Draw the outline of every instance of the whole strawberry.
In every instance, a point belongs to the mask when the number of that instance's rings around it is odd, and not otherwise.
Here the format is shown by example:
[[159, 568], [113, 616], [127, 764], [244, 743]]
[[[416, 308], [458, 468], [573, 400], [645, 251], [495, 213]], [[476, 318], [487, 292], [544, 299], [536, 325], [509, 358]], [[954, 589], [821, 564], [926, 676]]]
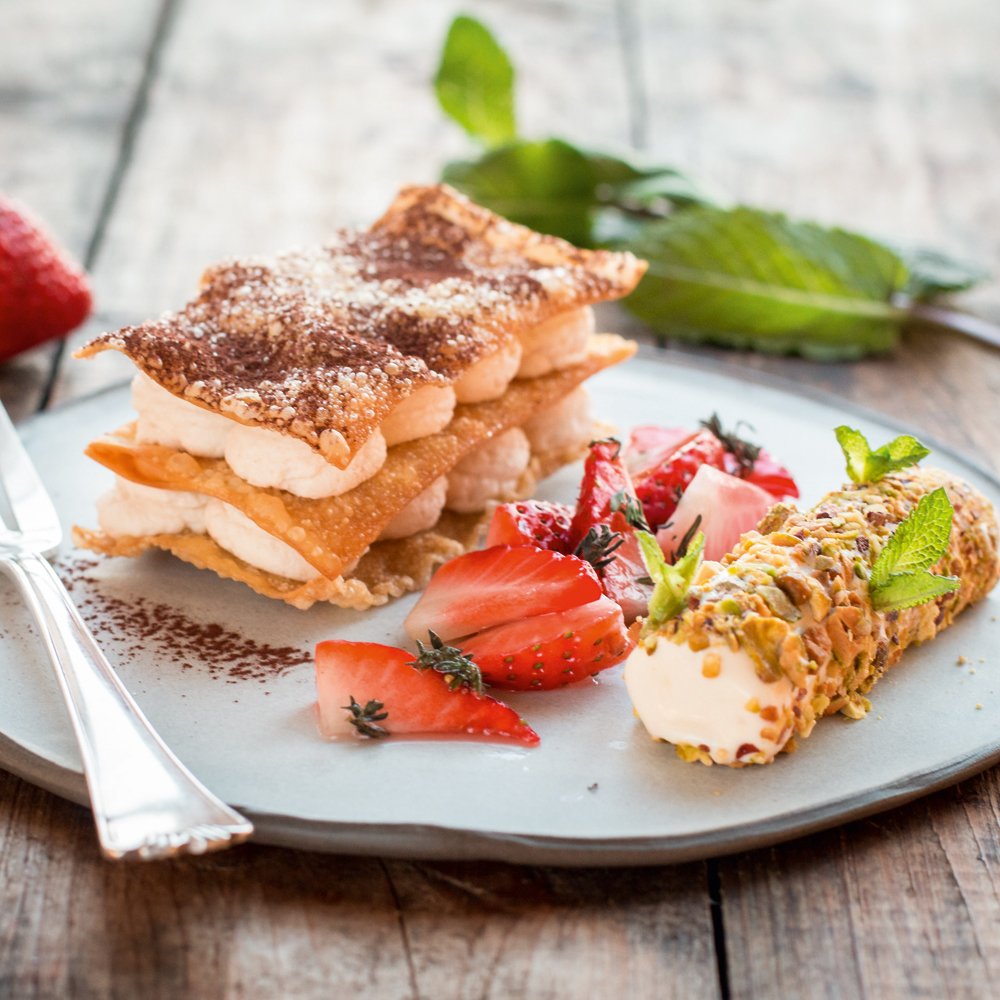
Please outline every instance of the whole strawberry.
[[92, 301], [86, 275], [24, 209], [0, 194], [0, 362], [22, 351], [50, 339], [64, 335], [79, 325], [89, 314]]

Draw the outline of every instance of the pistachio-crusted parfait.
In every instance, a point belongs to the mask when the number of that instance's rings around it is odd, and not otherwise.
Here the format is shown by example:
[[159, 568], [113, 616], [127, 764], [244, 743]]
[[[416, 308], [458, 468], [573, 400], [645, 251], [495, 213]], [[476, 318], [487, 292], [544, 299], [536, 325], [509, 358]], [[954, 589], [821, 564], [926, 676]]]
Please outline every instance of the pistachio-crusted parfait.
[[636, 622], [638, 645], [626, 663], [625, 679], [636, 713], [654, 738], [673, 742], [683, 760], [739, 766], [770, 763], [778, 752], [794, 750], [794, 738], [808, 736], [818, 717], [838, 712], [859, 720], [871, 706], [865, 694], [910, 643], [932, 638], [968, 605], [984, 597], [997, 583], [999, 573], [997, 516], [989, 501], [960, 478], [938, 469], [915, 467], [929, 451], [911, 437], [900, 438], [873, 452], [858, 431], [837, 428], [853, 482], [804, 513], [781, 503], [719, 563], [700, 563], [696, 546], [676, 566], [666, 566], [652, 544], [643, 547], [657, 586], [646, 623]]

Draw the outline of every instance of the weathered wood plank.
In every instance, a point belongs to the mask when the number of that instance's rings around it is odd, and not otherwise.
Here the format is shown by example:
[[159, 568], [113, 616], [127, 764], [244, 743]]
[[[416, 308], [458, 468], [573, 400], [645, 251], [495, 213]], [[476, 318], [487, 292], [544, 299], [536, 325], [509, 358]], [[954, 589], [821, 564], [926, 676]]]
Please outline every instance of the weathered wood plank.
[[997, 969], [996, 921], [998, 912], [996, 884], [979, 852], [996, 854], [996, 827], [989, 797], [995, 798], [996, 771], [988, 776], [894, 812], [773, 849], [726, 859], [720, 862], [731, 992], [734, 1000], [765, 995], [817, 998], [950, 997], [986, 998], [996, 995]]
[[[439, 110], [430, 83], [448, 23], [455, 12], [450, 0], [433, 0], [417, 5], [400, 0], [373, 5], [302, 2], [291, 18], [280, 4], [259, 0], [242, 4], [237, 18], [226, 0], [210, 0], [180, 8], [132, 164], [95, 270], [100, 311], [72, 343], [77, 344], [95, 331], [142, 320], [188, 301], [206, 264], [221, 257], [322, 241], [335, 227], [374, 221], [403, 183], [435, 181], [444, 161], [476, 151]], [[523, 126], [526, 134], [559, 132], [596, 141], [624, 141], [628, 116], [613, 8], [607, 3], [523, 5], [499, 0], [479, 0], [466, 8], [491, 25], [523, 71], [520, 84]], [[54, 399], [70, 399], [126, 377], [132, 366], [108, 353], [88, 363], [66, 362]]]
[[[81, 5], [58, 0], [14, 0], [5, 5], [0, 49], [0, 190], [29, 206], [78, 260], [85, 258], [118, 154], [122, 130], [142, 67], [160, 0], [97, 0]], [[0, 399], [16, 421], [34, 411], [42, 397], [54, 357], [53, 344], [24, 353], [0, 367]]]
[[[778, 0], [766, 9], [745, 0], [713, 0], [697, 4], [664, 4], [640, 0], [645, 72], [649, 87], [651, 149], [659, 156], [710, 180], [735, 199], [894, 238], [929, 241], [987, 264], [1000, 264], [1000, 248], [994, 236], [1000, 202], [1000, 177], [994, 167], [1000, 153], [1000, 124], [995, 113], [995, 90], [1000, 77], [992, 43], [1000, 29], [1000, 7], [973, 0], [943, 6], [931, 0], [893, 6], [857, 0], [822, 6], [805, 0]], [[989, 299], [995, 307], [1000, 299], [995, 287]]]
[[575, 1000], [620, 997], [662, 1000], [717, 997], [719, 992], [704, 864], [623, 870], [531, 868], [492, 864], [390, 862], [386, 863], [400, 903], [420, 996], [444, 1000], [495, 998], [507, 1000]]
[[0, 996], [23, 1000], [54, 997], [187, 998], [323, 998], [344, 996], [399, 1000], [413, 996], [409, 967], [390, 885], [378, 861], [247, 846], [222, 854], [147, 865], [108, 864], [99, 857], [89, 813], [0, 771]]

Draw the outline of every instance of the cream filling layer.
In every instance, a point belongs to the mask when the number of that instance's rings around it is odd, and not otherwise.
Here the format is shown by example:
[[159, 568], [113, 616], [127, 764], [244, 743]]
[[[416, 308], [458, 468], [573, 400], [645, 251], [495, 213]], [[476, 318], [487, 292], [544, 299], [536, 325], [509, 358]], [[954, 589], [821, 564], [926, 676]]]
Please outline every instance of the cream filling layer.
[[592, 308], [586, 307], [559, 314], [521, 334], [523, 351], [517, 374], [518, 379], [533, 378], [574, 365], [585, 359], [588, 339], [596, 330], [595, 318]]
[[528, 438], [532, 451], [536, 453], [565, 448], [590, 439], [593, 428], [589, 394], [582, 384], [554, 405], [538, 413], [523, 424], [522, 428]]
[[[781, 740], [781, 722], [770, 722], [769, 715], [781, 720], [794, 707], [798, 690], [786, 676], [768, 684], [760, 679], [750, 655], [742, 648], [735, 652], [723, 643], [695, 653], [686, 643], [679, 645], [661, 637], [651, 652], [641, 642], [625, 662], [624, 679], [636, 713], [653, 738], [706, 750], [714, 762], [727, 764], [746, 759], [754, 753], [763, 753], [762, 763], [773, 758], [787, 740], [787, 732]], [[815, 677], [811, 677], [806, 697], [810, 696]]]
[[472, 513], [484, 510], [490, 501], [513, 493], [531, 458], [531, 447], [525, 432], [519, 428], [514, 428], [484, 442], [468, 453], [456, 464], [448, 475], [446, 508], [460, 513]]

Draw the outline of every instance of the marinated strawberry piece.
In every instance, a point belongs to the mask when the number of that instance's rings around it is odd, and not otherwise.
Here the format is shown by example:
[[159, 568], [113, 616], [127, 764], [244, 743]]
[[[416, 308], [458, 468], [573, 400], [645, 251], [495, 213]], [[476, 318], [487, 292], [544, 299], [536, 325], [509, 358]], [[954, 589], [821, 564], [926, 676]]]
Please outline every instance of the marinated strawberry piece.
[[[316, 645], [316, 676], [320, 730], [327, 737], [348, 735], [353, 732], [372, 738], [396, 734], [460, 734], [514, 739], [534, 747], [540, 742], [538, 735], [509, 706], [477, 691], [467, 682], [454, 686], [455, 677], [436, 666], [423, 666], [407, 651], [382, 644], [333, 640]], [[441, 646], [434, 651], [465, 660], [460, 651]]]
[[633, 480], [637, 480], [659, 465], [675, 452], [695, 438], [699, 432], [683, 428], [664, 428], [652, 425], [645, 425], [634, 428], [631, 432], [624, 456], [625, 465]]
[[570, 543], [574, 552], [591, 562], [600, 574], [604, 593], [620, 606], [627, 624], [646, 612], [653, 585], [647, 582], [647, 572], [634, 531], [646, 526], [641, 506], [633, 490], [631, 480], [620, 453], [620, 443], [613, 438], [592, 443], [585, 465], [577, 507], [570, 533]]
[[486, 548], [498, 545], [527, 545], [564, 553], [569, 552], [569, 537], [573, 510], [564, 504], [530, 500], [504, 504], [497, 507], [492, 518], [485, 543]]
[[788, 470], [767, 452], [761, 450], [749, 473], [745, 473], [734, 455], [727, 453], [725, 457], [725, 471], [732, 475], [737, 476], [765, 490], [776, 500], [788, 498], [798, 498], [800, 494], [797, 485]]
[[755, 528], [773, 504], [774, 498], [760, 487], [707, 465], [702, 465], [689, 485], [670, 522], [657, 532], [657, 540], [667, 559], [672, 562], [683, 553], [685, 537], [689, 539], [699, 530], [705, 534], [704, 559], [718, 561], [738, 543], [741, 535]]
[[472, 656], [486, 682], [495, 687], [518, 690], [547, 690], [567, 685], [594, 675], [621, 662], [631, 651], [635, 643], [627, 635], [621, 609], [613, 600], [602, 596], [598, 600], [566, 611], [536, 616], [496, 626], [462, 641], [463, 653]]
[[726, 451], [722, 443], [711, 430], [703, 430], [636, 481], [635, 492], [642, 504], [646, 519], [654, 530], [670, 520], [684, 492], [702, 465], [707, 464], [719, 470], [725, 470]]
[[89, 314], [92, 302], [86, 275], [24, 209], [0, 195], [0, 362], [20, 352], [50, 339], [64, 335], [80, 324]]
[[525, 546], [498, 545], [479, 551], [470, 552], [449, 561], [438, 570], [404, 622], [405, 629], [412, 638], [426, 641], [430, 630], [447, 640], [471, 634], [498, 624], [540, 614], [562, 611], [597, 600], [602, 594], [600, 581], [593, 567], [576, 556]]

